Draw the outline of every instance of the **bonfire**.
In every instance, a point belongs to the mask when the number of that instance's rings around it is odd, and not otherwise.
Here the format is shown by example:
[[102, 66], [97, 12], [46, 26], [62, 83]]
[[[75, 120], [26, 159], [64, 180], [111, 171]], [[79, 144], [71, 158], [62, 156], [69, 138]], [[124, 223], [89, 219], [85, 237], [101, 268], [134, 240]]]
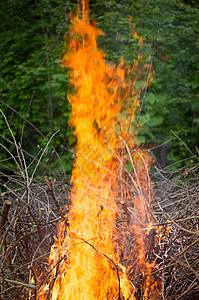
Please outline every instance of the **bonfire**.
[[[73, 170], [70, 180], [53, 177], [53, 172], [40, 182], [24, 177], [24, 187], [17, 190], [18, 181], [13, 178], [14, 184], [7, 186], [9, 193], [2, 209], [0, 226], [1, 232], [1, 291], [2, 299], [25, 299], [80, 300], [109, 299], [185, 299], [186, 295], [196, 296], [199, 291], [197, 283], [199, 276], [197, 272], [198, 262], [197, 250], [198, 238], [198, 213], [196, 209], [198, 196], [198, 168], [191, 163], [178, 173], [164, 172], [156, 168], [157, 179], [152, 177], [150, 171], [153, 160], [148, 149], [139, 149], [137, 136], [138, 132], [139, 106], [140, 89], [136, 88], [136, 81], [143, 69], [148, 71], [142, 90], [147, 89], [152, 79], [152, 60], [144, 63], [140, 53], [131, 67], [122, 60], [116, 65], [106, 61], [106, 54], [98, 48], [97, 38], [104, 34], [89, 18], [89, 3], [85, 0], [82, 4], [82, 10], [72, 17], [67, 44], [67, 51], [62, 60], [62, 65], [69, 70], [71, 85], [74, 91], [67, 96], [72, 108], [70, 125], [74, 127], [77, 140]], [[139, 38], [134, 27], [132, 35], [142, 44], [143, 40]], [[17, 195], [16, 205], [11, 205], [12, 195]], [[23, 151], [19, 150], [19, 155], [23, 164]], [[123, 110], [128, 112], [124, 117]], [[191, 198], [192, 204], [188, 205]]]

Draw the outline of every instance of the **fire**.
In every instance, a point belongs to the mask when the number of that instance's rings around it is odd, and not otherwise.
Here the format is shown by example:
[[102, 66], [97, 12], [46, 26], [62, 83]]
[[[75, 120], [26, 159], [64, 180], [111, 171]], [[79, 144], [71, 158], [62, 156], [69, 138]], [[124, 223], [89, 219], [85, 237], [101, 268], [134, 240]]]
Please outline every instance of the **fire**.
[[[52, 247], [49, 259], [50, 263], [50, 273], [52, 278], [48, 288], [39, 291], [40, 299], [46, 299], [49, 293], [52, 300], [73, 299], [89, 300], [100, 299], [136, 299], [134, 295], [133, 286], [127, 278], [126, 267], [120, 264], [120, 258], [114, 242], [119, 239], [116, 227], [116, 217], [120, 214], [116, 200], [119, 188], [119, 178], [123, 168], [123, 160], [120, 149], [129, 149], [125, 141], [128, 137], [127, 128], [138, 106], [138, 91], [135, 87], [136, 78], [139, 74], [138, 62], [135, 61], [133, 67], [127, 66], [123, 60], [116, 66], [106, 62], [104, 53], [97, 48], [97, 37], [104, 34], [99, 28], [89, 23], [89, 6], [88, 1], [83, 1], [82, 6], [83, 15], [81, 20], [78, 15], [71, 20], [70, 39], [67, 52], [62, 60], [63, 65], [71, 69], [70, 81], [74, 88], [73, 94], [67, 96], [72, 108], [72, 113], [70, 124], [74, 127], [77, 138], [76, 159], [73, 170], [71, 182], [72, 186], [71, 197], [72, 205], [68, 216], [69, 226], [62, 222], [59, 226], [59, 236]], [[132, 176], [137, 188], [148, 180], [146, 173], [146, 163], [142, 162], [149, 157], [134, 152], [133, 160], [136, 159], [136, 164], [132, 167], [137, 170]], [[141, 272], [146, 270], [144, 246], [140, 240], [142, 228], [131, 224], [131, 229], [138, 232], [137, 247]], [[144, 199], [145, 190], [135, 201], [135, 206], [140, 213], [140, 219], [150, 222], [150, 218], [146, 217], [148, 206]], [[120, 121], [124, 107], [129, 112], [130, 118]], [[140, 171], [138, 165], [143, 165]], [[132, 142], [130, 148], [135, 147]], [[131, 76], [136, 71], [136, 76]], [[139, 39], [140, 45], [143, 39]]]

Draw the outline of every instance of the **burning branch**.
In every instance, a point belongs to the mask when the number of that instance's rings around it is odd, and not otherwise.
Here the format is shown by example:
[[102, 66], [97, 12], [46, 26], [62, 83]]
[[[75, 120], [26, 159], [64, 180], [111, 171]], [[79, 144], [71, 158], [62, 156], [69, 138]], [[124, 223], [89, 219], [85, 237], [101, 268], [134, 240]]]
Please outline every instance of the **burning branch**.
[[119, 289], [118, 296], [118, 300], [120, 300], [121, 299], [120, 294], [120, 289], [121, 291], [120, 284], [120, 280], [119, 271], [117, 266], [112, 259], [111, 259], [106, 255], [103, 253], [102, 253], [98, 250], [91, 244], [85, 240], [81, 238], [78, 239], [82, 240], [91, 247], [98, 253], [100, 254], [110, 261], [114, 266], [115, 267], [118, 279], [118, 291]]

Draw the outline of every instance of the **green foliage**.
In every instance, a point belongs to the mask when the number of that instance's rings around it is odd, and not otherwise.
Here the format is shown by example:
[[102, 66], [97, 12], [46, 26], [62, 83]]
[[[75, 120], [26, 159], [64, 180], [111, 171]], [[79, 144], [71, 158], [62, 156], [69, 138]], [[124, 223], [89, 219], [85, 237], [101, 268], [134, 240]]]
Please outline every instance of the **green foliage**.
[[[167, 1], [162, 1], [161, 12], [157, 43], [153, 65], [155, 71], [152, 84], [147, 93], [139, 123], [142, 129], [139, 135], [139, 140], [149, 145], [159, 145], [172, 138], [172, 141], [167, 145], [168, 151], [168, 164], [191, 155], [189, 151], [180, 141], [180, 139], [194, 152], [196, 147], [199, 143], [199, 136], [198, 132], [199, 126], [199, 66], [199, 45], [198, 41], [199, 35], [199, 13], [197, 1]], [[97, 1], [97, 5], [93, 3], [93, 11], [96, 6], [96, 15], [98, 22], [106, 34], [105, 38], [101, 38], [100, 44], [105, 48], [109, 60], [119, 61], [120, 56], [123, 56], [127, 63], [132, 63], [137, 54], [138, 45], [129, 32], [132, 24], [135, 24], [138, 35], [143, 37], [145, 46], [140, 50], [144, 57], [146, 57], [151, 54], [155, 39], [160, 8], [160, 1], [143, 1], [117, 1], [110, 0], [106, 1]], [[171, 132], [172, 129], [179, 138], [178, 140]], [[133, 20], [131, 25], [129, 22], [131, 16]], [[118, 34], [118, 41], [115, 40]]]
[[[69, 174], [72, 167], [72, 156], [69, 151], [63, 149], [70, 147], [72, 130], [68, 128], [70, 109], [66, 94], [71, 92], [66, 71], [60, 66], [60, 54], [65, 51], [63, 46], [64, 36], [69, 27], [69, 22], [66, 18], [71, 10], [77, 8], [77, 1], [47, 0], [32, 1], [28, 0], [1, 0], [0, 5], [1, 33], [0, 40], [1, 70], [0, 87], [1, 99], [29, 120], [49, 139], [59, 128], [60, 132], [51, 141], [62, 157], [64, 167]], [[151, 86], [147, 93], [139, 123], [139, 129], [142, 128], [139, 137], [140, 143], [160, 145], [171, 138], [173, 139], [168, 145], [168, 163], [172, 163], [189, 155], [186, 147], [172, 134], [171, 129], [194, 152], [196, 147], [199, 143], [199, 66], [199, 12], [198, 1], [189, 0], [176, 0], [172, 1], [164, 0], [162, 4], [157, 43], [153, 65], [155, 72]], [[99, 46], [107, 52], [107, 60], [118, 63], [122, 56], [126, 63], [132, 64], [140, 50], [145, 60], [151, 55], [155, 39], [160, 8], [160, 0], [125, 1], [117, 0], [97, 0], [90, 1], [91, 11], [91, 17], [97, 21], [97, 25], [106, 33], [99, 38]], [[38, 151], [38, 146], [43, 149], [47, 142], [26, 122], [23, 137], [23, 147], [35, 156]], [[17, 114], [1, 103], [0, 107], [6, 116], [16, 138], [20, 142], [24, 120]], [[7, 141], [13, 139], [2, 115], [0, 115], [1, 144], [15, 154], [15, 146]], [[144, 38], [144, 46], [140, 47], [137, 39], [133, 38], [131, 32], [133, 25], [138, 35]], [[0, 155], [0, 162], [10, 156], [3, 147]], [[49, 147], [42, 161], [48, 163], [52, 151]], [[7, 166], [13, 168], [13, 159], [7, 160]], [[145, 72], [137, 83], [142, 84]], [[58, 162], [54, 162], [56, 168]]]
[[194, 152], [199, 142], [198, 128], [199, 124], [196, 117], [199, 116], [199, 103], [198, 99], [199, 85], [199, 70], [198, 66], [199, 54], [198, 48], [199, 24], [199, 10], [192, 7], [179, 1], [165, 1], [163, 6], [155, 60], [155, 68], [156, 74], [154, 83], [151, 90], [157, 97], [161, 94], [165, 99], [159, 115], [164, 116], [163, 124], [156, 133], [154, 137], [161, 143], [170, 138], [173, 138], [168, 159], [171, 163], [189, 155], [190, 155], [185, 147], [181, 144], [180, 140], [176, 139], [170, 131], [173, 130], [178, 137]]
[[[0, 89], [2, 100], [18, 112], [25, 118], [28, 110], [27, 119], [31, 122], [48, 138], [56, 131], [60, 128], [60, 133], [56, 135], [52, 142], [59, 152], [63, 152], [60, 147], [62, 145], [68, 147], [71, 131], [68, 127], [70, 108], [66, 95], [68, 89], [68, 81], [66, 72], [62, 69], [59, 58], [63, 48], [64, 35], [68, 28], [69, 22], [65, 18], [65, 13], [69, 12], [73, 5], [62, 1], [27, 1], [22, 0], [16, 1], [11, 0], [7, 1], [1, 1], [0, 6], [1, 32], [2, 30], [0, 51], [2, 60], [0, 64], [1, 72]], [[37, 145], [43, 147], [46, 143], [42, 137], [30, 126], [26, 123], [23, 138], [23, 148], [35, 156], [38, 151]], [[24, 122], [22, 118], [7, 107], [1, 103], [1, 108], [6, 116], [17, 141], [21, 143], [21, 133]], [[70, 152], [65, 151], [62, 156], [65, 169], [70, 172], [72, 165], [72, 161]], [[5, 123], [2, 114], [0, 117], [1, 135], [12, 141], [11, 135]], [[15, 147], [11, 145], [3, 139], [0, 141], [15, 154]], [[4, 148], [0, 155], [0, 160], [10, 156]], [[13, 160], [8, 160], [7, 166], [13, 168]], [[44, 157], [44, 161], [49, 159]]]

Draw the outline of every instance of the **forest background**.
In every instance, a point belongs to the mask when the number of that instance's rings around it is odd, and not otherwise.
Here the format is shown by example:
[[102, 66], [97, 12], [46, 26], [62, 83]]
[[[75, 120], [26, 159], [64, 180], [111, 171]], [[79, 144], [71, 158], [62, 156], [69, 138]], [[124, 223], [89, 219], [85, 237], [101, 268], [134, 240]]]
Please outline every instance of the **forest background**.
[[[163, 167], [170, 164], [172, 169], [178, 168], [183, 164], [183, 160], [191, 156], [193, 161], [198, 154], [199, 135], [199, 1], [167, 0], [142, 0], [136, 1], [128, 0], [124, 1], [114, 0], [97, 0], [90, 1], [91, 17], [104, 32], [105, 36], [100, 37], [98, 42], [101, 49], [106, 52], [106, 60], [118, 63], [123, 56], [125, 62], [132, 65], [140, 52], [146, 60], [153, 52], [157, 28], [158, 34], [153, 61], [153, 80], [144, 100], [143, 95], [139, 101], [145, 100], [139, 122], [141, 130], [139, 134], [139, 144], [149, 148], [154, 148], [154, 154], [158, 163]], [[5, 115], [16, 139], [27, 152], [27, 160], [32, 155], [33, 157], [46, 146], [46, 141], [36, 128], [48, 139], [58, 130], [60, 130], [53, 138], [52, 143], [61, 158], [66, 173], [70, 175], [73, 162], [71, 149], [75, 146], [76, 140], [73, 134], [73, 130], [68, 125], [71, 108], [66, 96], [73, 91], [69, 83], [67, 70], [63, 69], [61, 65], [61, 56], [67, 51], [63, 44], [70, 25], [70, 15], [77, 10], [77, 1], [49, 0], [1, 0], [0, 5], [1, 34], [0, 39], [0, 68], [1, 72], [0, 83], [0, 92], [1, 96], [0, 109], [4, 113], [0, 115], [0, 171], [9, 174], [15, 168], [13, 158], [9, 153], [15, 154], [16, 150], [10, 131], [3, 115]], [[51, 147], [47, 147], [42, 160], [46, 165], [52, 165], [59, 172], [61, 170]], [[133, 37], [132, 28], [137, 32], [138, 36], [143, 37], [144, 43], [140, 46], [137, 39]], [[144, 73], [135, 85], [141, 88], [143, 79], [146, 74]], [[23, 116], [36, 127], [24, 122]]]

